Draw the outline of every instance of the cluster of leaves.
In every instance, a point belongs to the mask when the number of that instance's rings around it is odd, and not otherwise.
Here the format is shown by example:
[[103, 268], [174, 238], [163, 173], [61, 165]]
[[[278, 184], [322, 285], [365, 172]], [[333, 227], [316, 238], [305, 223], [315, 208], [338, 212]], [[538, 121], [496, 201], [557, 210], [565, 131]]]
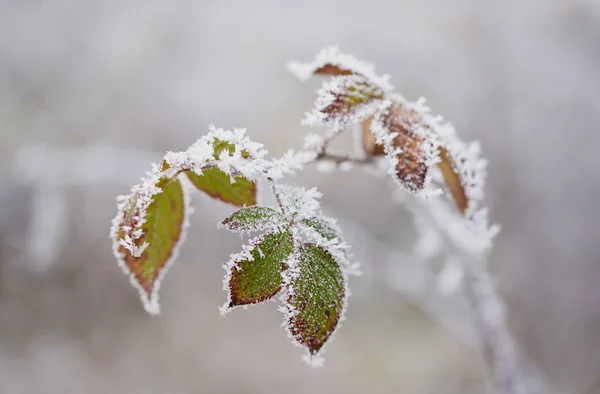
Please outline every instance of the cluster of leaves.
[[316, 190], [277, 185], [273, 188], [279, 202], [279, 209], [259, 206], [241, 208], [220, 224], [229, 231], [242, 234], [257, 232], [262, 233], [250, 239], [241, 252], [233, 255], [224, 267], [227, 272], [223, 286], [230, 296], [221, 310], [223, 314], [235, 307], [264, 302], [279, 294], [285, 316], [284, 324], [293, 340], [308, 349], [310, 356], [316, 356], [337, 327], [343, 316], [348, 295], [347, 284], [347, 275], [352, 268], [346, 257], [346, 245], [342, 240], [340, 231], [335, 221], [322, 215], [317, 199], [320, 195]]
[[132, 188], [129, 195], [119, 197], [118, 212], [113, 222], [111, 233], [115, 255], [125, 272], [130, 275], [132, 284], [138, 289], [147, 311], [152, 314], [159, 313], [158, 292], [162, 278], [178, 254], [179, 246], [183, 242], [190, 212], [187, 182], [191, 183], [196, 189], [210, 196], [235, 205], [252, 205], [256, 203], [256, 178], [264, 166], [262, 162], [266, 153], [260, 144], [254, 143], [244, 136], [244, 130], [225, 131], [211, 126], [211, 132], [200, 139], [185, 152], [168, 152], [160, 164], [154, 166], [143, 181]]
[[375, 73], [373, 65], [360, 61], [349, 55], [340, 53], [336, 47], [323, 49], [313, 62], [305, 64], [293, 63], [289, 67], [300, 79], [306, 79], [313, 75], [325, 75], [330, 77], [317, 92], [317, 98], [313, 110], [307, 114], [303, 124], [314, 126], [325, 126], [337, 132], [355, 124], [362, 125], [362, 142], [364, 150], [371, 157], [383, 156], [388, 158], [390, 175], [402, 188], [411, 193], [425, 196], [436, 195], [438, 190], [431, 188], [432, 179], [440, 179], [463, 215], [470, 216], [476, 211], [476, 203], [482, 196], [485, 162], [477, 155], [464, 155], [470, 151], [477, 150], [477, 146], [468, 146], [457, 138], [451, 125], [432, 115], [422, 99], [411, 103], [394, 92], [387, 75], [379, 76]]
[[[294, 341], [307, 349], [311, 358], [320, 351], [342, 319], [349, 293], [347, 289], [347, 275], [351, 267], [344, 252], [347, 246], [342, 240], [340, 230], [332, 219], [324, 217], [319, 211], [318, 191], [284, 186], [275, 182], [286, 174], [292, 174], [307, 161], [315, 157], [314, 153], [286, 153], [281, 159], [267, 160], [265, 148], [245, 137], [245, 130], [226, 131], [212, 126], [210, 132], [202, 137], [185, 152], [168, 152], [159, 165], [155, 165], [139, 185], [133, 187], [130, 194], [119, 198], [118, 211], [112, 225], [113, 248], [120, 265], [130, 277], [130, 281], [139, 291], [146, 310], [153, 315], [159, 312], [158, 293], [162, 279], [177, 255], [184, 238], [190, 212], [188, 189], [195, 189], [213, 198], [242, 208], [222, 222], [222, 226], [230, 231], [243, 234], [260, 231], [262, 235], [252, 238], [240, 253], [233, 255], [227, 264], [225, 282], [228, 298], [222, 313], [236, 306], [260, 303], [281, 294], [287, 329]], [[279, 203], [278, 209], [256, 205], [257, 183], [259, 179], [267, 180], [272, 186]]]

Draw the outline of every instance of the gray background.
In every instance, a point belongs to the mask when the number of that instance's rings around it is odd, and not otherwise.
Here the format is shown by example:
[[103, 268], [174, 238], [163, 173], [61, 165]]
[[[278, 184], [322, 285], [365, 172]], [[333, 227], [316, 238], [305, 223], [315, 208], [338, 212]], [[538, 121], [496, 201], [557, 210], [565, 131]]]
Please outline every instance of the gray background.
[[[310, 370], [280, 328], [281, 316], [272, 303], [220, 317], [217, 308], [224, 300], [221, 263], [240, 246], [238, 237], [215, 230], [214, 224], [232, 209], [195, 197], [196, 210], [189, 238], [162, 289], [163, 315], [149, 318], [111, 255], [108, 227], [115, 212], [114, 197], [125, 192], [164, 151], [185, 149], [213, 123], [223, 127], [247, 127], [252, 138], [265, 143], [274, 156], [301, 144], [305, 130], [298, 122], [311, 105], [318, 82], [300, 84], [286, 71], [285, 64], [290, 59], [310, 60], [322, 46], [335, 44], [358, 57], [376, 63], [379, 71], [392, 74], [392, 82], [406, 98], [427, 97], [432, 108], [452, 121], [465, 139], [479, 139], [491, 164], [487, 190], [492, 219], [504, 226], [490, 260], [507, 305], [510, 328], [524, 353], [556, 393], [600, 393], [600, 255], [598, 251], [600, 114], [600, 2], [594, 0], [419, 1], [415, 0], [327, 1], [138, 1], [100, 2], [76, 0], [32, 1], [0, 0], [0, 393], [18, 393], [482, 393], [484, 369], [476, 352], [442, 325], [415, 300], [382, 281], [378, 258], [382, 245], [394, 249], [410, 248], [415, 239], [409, 215], [389, 201], [390, 187], [360, 171], [324, 176], [309, 168], [292, 182], [320, 188], [325, 209], [349, 222], [348, 238], [367, 267], [365, 277], [353, 279], [348, 319], [328, 349], [325, 368]], [[94, 179], [81, 183], [81, 173]]]

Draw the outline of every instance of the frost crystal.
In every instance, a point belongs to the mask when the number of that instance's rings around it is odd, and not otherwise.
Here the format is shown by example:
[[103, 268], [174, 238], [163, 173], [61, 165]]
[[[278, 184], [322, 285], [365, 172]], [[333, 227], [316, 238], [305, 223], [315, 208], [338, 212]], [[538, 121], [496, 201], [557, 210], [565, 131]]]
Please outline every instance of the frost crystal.
[[354, 56], [341, 53], [338, 48], [334, 46], [330, 46], [321, 50], [317, 55], [313, 62], [307, 63], [292, 62], [288, 63], [288, 69], [297, 77], [303, 81], [307, 80], [315, 74], [344, 75], [351, 75], [349, 74], [361, 75], [370, 80], [383, 90], [388, 91], [392, 89], [389, 79], [389, 75], [378, 76], [375, 72], [375, 68], [373, 64], [357, 60]]
[[192, 171], [199, 175], [203, 174], [202, 169], [213, 166], [218, 168], [226, 174], [234, 176], [242, 176], [248, 179], [253, 180], [262, 175], [265, 169], [265, 157], [267, 153], [262, 144], [251, 141], [245, 134], [246, 129], [234, 129], [233, 131], [217, 128], [213, 125], [209, 125], [209, 133], [203, 136], [185, 152], [168, 152], [165, 158], [165, 162], [174, 168]]
[[299, 220], [303, 219], [307, 219], [315, 216], [320, 207], [320, 203], [316, 200], [323, 195], [315, 189], [317, 188], [306, 189], [301, 187], [295, 187], [284, 185], [275, 185], [274, 187], [275, 193], [279, 198], [282, 210], [285, 215], [289, 217], [294, 217]]

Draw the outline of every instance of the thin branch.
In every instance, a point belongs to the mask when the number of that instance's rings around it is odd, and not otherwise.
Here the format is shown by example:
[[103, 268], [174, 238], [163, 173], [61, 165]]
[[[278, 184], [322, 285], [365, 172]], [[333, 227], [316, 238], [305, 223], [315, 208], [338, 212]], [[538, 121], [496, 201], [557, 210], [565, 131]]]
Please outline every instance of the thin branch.
[[315, 161], [332, 161], [339, 165], [343, 163], [347, 162], [359, 165], [363, 165], [372, 164], [374, 161], [373, 157], [360, 157], [353, 155], [349, 153], [336, 153], [323, 151], [318, 153], [317, 158], [316, 156]]

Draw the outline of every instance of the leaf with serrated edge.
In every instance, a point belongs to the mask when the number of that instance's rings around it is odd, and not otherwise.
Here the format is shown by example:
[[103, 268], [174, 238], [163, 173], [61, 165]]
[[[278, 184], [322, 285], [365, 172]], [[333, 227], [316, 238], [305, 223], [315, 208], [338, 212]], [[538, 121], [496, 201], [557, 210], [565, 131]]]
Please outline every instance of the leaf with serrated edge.
[[262, 206], [254, 206], [241, 208], [235, 212], [220, 224], [231, 232], [245, 233], [246, 232], [259, 231], [281, 227], [286, 223], [283, 215], [277, 211], [271, 208]]
[[244, 177], [238, 176], [234, 178], [235, 182], [231, 182], [231, 177], [216, 167], [204, 168], [201, 175], [189, 171], [185, 172], [189, 179], [196, 188], [212, 197], [220, 200], [224, 202], [238, 206], [248, 206], [256, 204], [256, 184]]
[[294, 256], [294, 265], [286, 273], [287, 292], [284, 299], [287, 312], [287, 326], [292, 337], [300, 344], [307, 348], [311, 356], [316, 355], [333, 333], [342, 317], [345, 308], [346, 298], [346, 280], [339, 266], [333, 256], [325, 249], [310, 243], [303, 244]]
[[[187, 225], [186, 214], [188, 198], [179, 180], [175, 179], [169, 180], [162, 178], [156, 185], [160, 190], [152, 196], [149, 205], [141, 213], [136, 207], [136, 199], [141, 197], [139, 193], [132, 193], [129, 201], [125, 201], [113, 224], [114, 251], [123, 270], [130, 275], [131, 282], [139, 291], [146, 310], [152, 314], [159, 314], [158, 293], [161, 281], [169, 267], [176, 257], [180, 245], [183, 240], [183, 233]], [[130, 228], [137, 228], [141, 231], [138, 238], [129, 240], [139, 247], [140, 255], [136, 256], [125, 245], [124, 239], [126, 230]], [[136, 226], [135, 222], [142, 220], [141, 226]]]
[[462, 214], [465, 214], [468, 206], [468, 199], [466, 195], [465, 190], [460, 177], [455, 169], [453, 162], [449, 155], [448, 151], [442, 147], [439, 147], [439, 153], [440, 161], [438, 165], [445, 180], [446, 185], [450, 192], [458, 208]]
[[293, 249], [292, 239], [289, 231], [258, 236], [251, 242], [252, 248], [248, 254], [242, 254], [234, 257], [226, 267], [227, 272], [225, 283], [229, 292], [229, 299], [226, 305], [227, 309], [237, 306], [259, 303], [267, 300], [279, 293], [282, 283], [281, 272], [287, 268], [286, 262]]

